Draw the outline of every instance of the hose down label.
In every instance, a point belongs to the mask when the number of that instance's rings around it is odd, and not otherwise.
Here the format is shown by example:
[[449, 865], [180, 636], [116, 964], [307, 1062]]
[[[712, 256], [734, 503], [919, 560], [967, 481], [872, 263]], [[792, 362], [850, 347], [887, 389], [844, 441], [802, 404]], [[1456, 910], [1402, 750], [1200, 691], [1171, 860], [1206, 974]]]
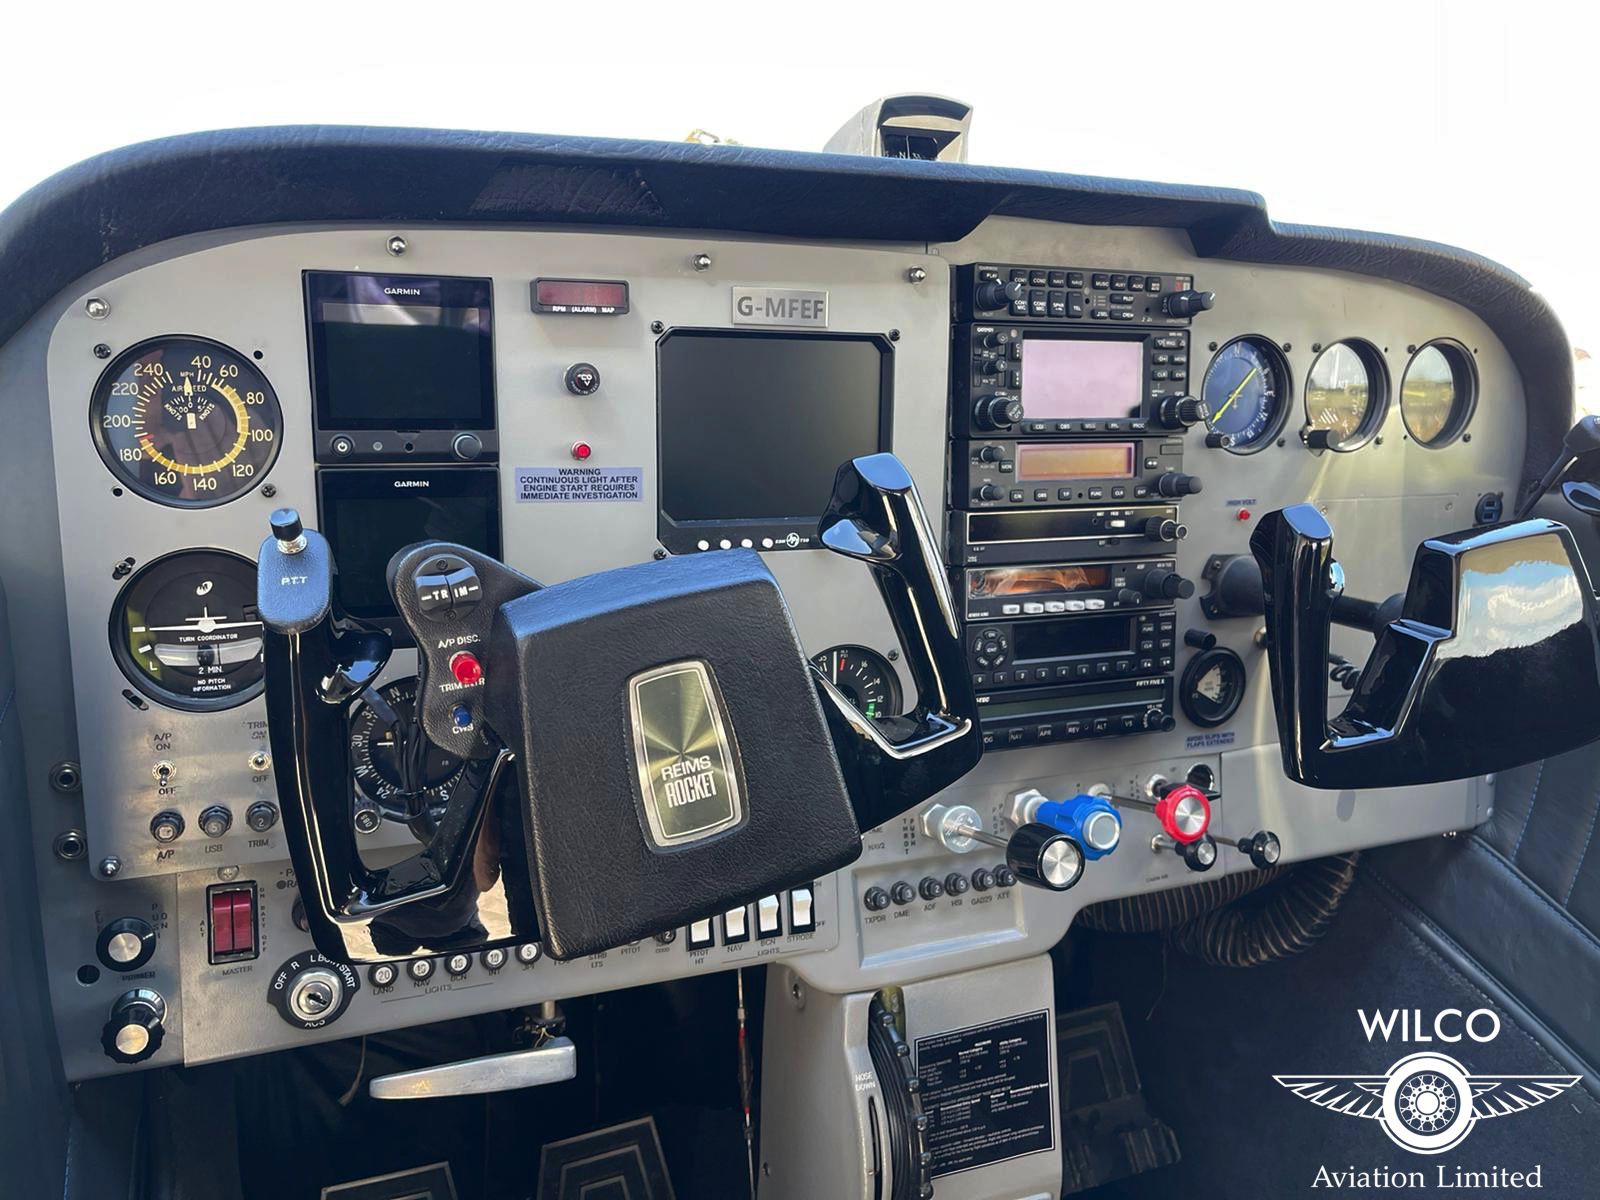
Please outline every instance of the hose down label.
[[917, 1073], [921, 1083], [923, 1110], [928, 1119], [926, 1145], [933, 1158], [931, 1173], [936, 1177], [1053, 1149], [1055, 1128], [1050, 1091], [1051, 1040], [1048, 1013], [1042, 1011], [915, 1040]]

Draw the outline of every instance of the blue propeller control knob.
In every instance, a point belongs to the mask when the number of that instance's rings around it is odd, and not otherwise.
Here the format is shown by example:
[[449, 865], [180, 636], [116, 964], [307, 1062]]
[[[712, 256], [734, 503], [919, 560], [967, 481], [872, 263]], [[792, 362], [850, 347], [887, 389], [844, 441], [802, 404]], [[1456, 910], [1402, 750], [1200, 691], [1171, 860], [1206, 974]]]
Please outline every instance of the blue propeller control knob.
[[1115, 806], [1103, 797], [1087, 794], [1079, 794], [1067, 800], [1059, 801], [1046, 800], [1037, 807], [1032, 820], [1046, 824], [1075, 839], [1082, 846], [1086, 859], [1093, 862], [1115, 851], [1120, 842], [1122, 831], [1122, 818]]

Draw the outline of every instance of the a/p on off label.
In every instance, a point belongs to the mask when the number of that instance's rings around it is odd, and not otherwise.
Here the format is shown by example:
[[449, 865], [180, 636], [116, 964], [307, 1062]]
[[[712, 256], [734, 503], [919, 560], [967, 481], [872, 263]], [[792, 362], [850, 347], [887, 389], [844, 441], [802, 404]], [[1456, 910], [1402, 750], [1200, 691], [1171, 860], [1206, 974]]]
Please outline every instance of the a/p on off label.
[[516, 499], [517, 503], [562, 502], [642, 501], [643, 497], [643, 469], [638, 467], [572, 466], [520, 467], [515, 471]]

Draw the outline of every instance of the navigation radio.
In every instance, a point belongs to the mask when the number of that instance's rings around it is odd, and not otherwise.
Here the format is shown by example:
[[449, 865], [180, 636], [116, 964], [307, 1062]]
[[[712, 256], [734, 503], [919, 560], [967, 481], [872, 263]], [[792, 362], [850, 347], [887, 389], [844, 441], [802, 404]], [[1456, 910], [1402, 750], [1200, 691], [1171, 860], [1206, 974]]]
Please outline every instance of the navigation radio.
[[1120, 437], [1152, 431], [1182, 431], [1202, 418], [1199, 402], [1189, 396], [1189, 331], [1151, 328], [1079, 329], [975, 324], [962, 327], [957, 343], [953, 433], [962, 437], [1014, 431], [1032, 436]]
[[1176, 499], [1201, 490], [1200, 480], [1182, 472], [1183, 442], [1178, 439], [1147, 438], [1111, 441], [986, 440], [957, 444], [952, 451], [952, 497], [965, 497], [965, 506], [979, 509], [1025, 505], [1058, 505], [1158, 498]]
[[962, 572], [962, 595], [965, 619], [970, 622], [1170, 605], [1173, 600], [1193, 595], [1193, 584], [1176, 574], [1176, 563], [1172, 557], [1142, 560], [1072, 562], [969, 568]]
[[1171, 609], [983, 623], [969, 626], [966, 639], [975, 688], [986, 689], [1154, 674], [1173, 670], [1175, 650], [1175, 615]]
[[1172, 709], [1173, 682], [1170, 675], [1104, 681], [1073, 686], [1039, 687], [977, 697], [984, 750], [1012, 748], [1026, 745], [1172, 729], [1175, 725]]

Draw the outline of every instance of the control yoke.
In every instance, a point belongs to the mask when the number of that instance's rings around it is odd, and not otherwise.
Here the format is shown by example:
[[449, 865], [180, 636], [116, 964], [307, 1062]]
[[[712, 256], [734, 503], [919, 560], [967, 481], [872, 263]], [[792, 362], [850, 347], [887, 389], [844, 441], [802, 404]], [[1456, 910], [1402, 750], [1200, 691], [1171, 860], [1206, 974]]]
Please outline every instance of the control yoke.
[[905, 716], [869, 719], [807, 661], [775, 581], [757, 554], [741, 550], [666, 558], [545, 587], [469, 547], [436, 542], [405, 547], [389, 562], [388, 585], [419, 654], [415, 735], [466, 761], [427, 847], [400, 862], [377, 868], [362, 861], [352, 819], [349, 711], [374, 685], [390, 655], [389, 637], [342, 615], [333, 601], [334, 565], [327, 540], [280, 509], [259, 557], [258, 599], [266, 636], [266, 700], [284, 827], [313, 938], [322, 952], [343, 962], [367, 962], [537, 940], [558, 960], [595, 953], [818, 878], [860, 855], [860, 832], [910, 809], [972, 769], [982, 752], [975, 702], [954, 610], [930, 529], [910, 476], [894, 456], [880, 453], [843, 464], [820, 529], [824, 545], [869, 566], [903, 647], [918, 698]]
[[[1363, 604], [1343, 596], [1344, 574], [1333, 554], [1333, 531], [1317, 508], [1304, 503], [1263, 516], [1249, 543], [1261, 573], [1273, 702], [1286, 774], [1298, 783], [1332, 789], [1404, 786], [1471, 777], [1562, 753], [1600, 737], [1593, 715], [1600, 700], [1600, 640], [1597, 636], [1596, 597], [1570, 531], [1558, 522], [1536, 519], [1431, 538], [1419, 546], [1403, 603]], [[1342, 713], [1329, 718], [1327, 666], [1331, 623], [1367, 624], [1350, 618], [1365, 613], [1377, 642]]]

